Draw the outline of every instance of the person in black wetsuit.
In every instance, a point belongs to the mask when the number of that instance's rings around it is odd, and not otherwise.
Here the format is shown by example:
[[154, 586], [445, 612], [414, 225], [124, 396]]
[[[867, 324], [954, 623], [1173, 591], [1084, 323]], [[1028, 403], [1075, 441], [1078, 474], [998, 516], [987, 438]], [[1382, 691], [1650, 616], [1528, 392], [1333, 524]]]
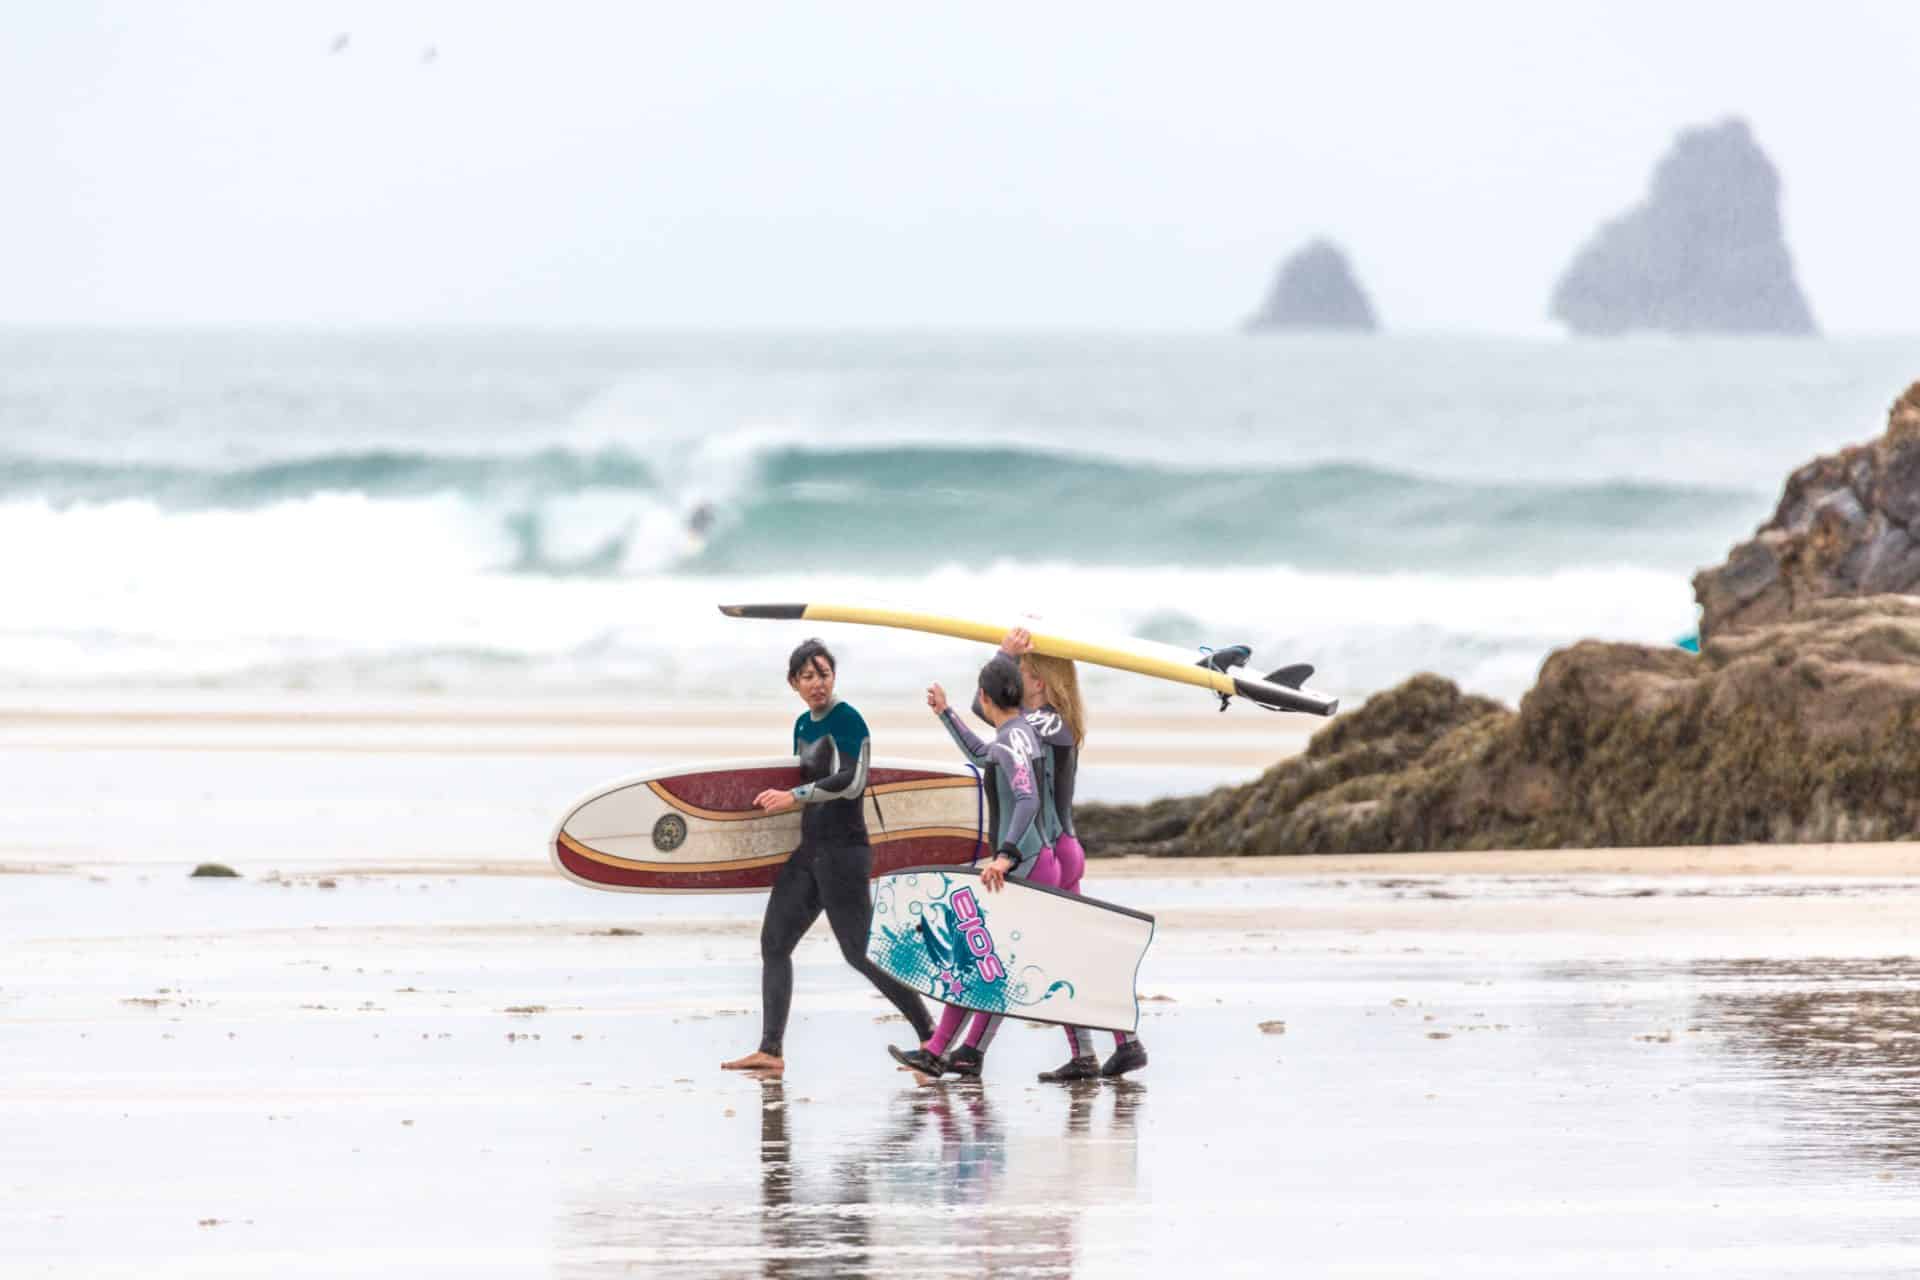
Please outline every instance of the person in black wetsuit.
[[784, 1070], [783, 1039], [792, 998], [792, 951], [824, 910], [847, 963], [866, 977], [908, 1019], [923, 1040], [932, 1034], [933, 1023], [919, 995], [884, 973], [865, 956], [871, 901], [872, 856], [863, 810], [870, 754], [870, 734], [858, 711], [835, 697], [836, 663], [821, 641], [809, 638], [791, 653], [787, 681], [808, 706], [795, 723], [793, 746], [808, 781], [790, 790], [769, 789], [756, 796], [755, 806], [771, 814], [802, 806], [802, 843], [781, 868], [772, 887], [760, 935], [763, 964], [763, 1035], [758, 1051], [722, 1064], [723, 1068], [777, 1073]]

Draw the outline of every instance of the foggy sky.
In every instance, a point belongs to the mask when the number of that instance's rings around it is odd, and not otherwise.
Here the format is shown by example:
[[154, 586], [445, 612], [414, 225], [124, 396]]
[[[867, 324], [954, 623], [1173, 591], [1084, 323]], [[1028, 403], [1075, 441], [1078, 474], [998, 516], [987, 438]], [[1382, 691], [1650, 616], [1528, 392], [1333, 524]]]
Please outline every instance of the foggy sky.
[[1743, 114], [1785, 176], [1784, 216], [1801, 281], [1826, 332], [1914, 332], [1920, 115], [1920, 5], [1695, 3], [1118, 5], [406, 3], [63, 3], [10, 5], [0, 63], [0, 323], [326, 325], [448, 323], [726, 327], [1052, 326], [1220, 331], [1252, 311], [1282, 255], [1318, 233], [1343, 243], [1390, 329], [1544, 333], [1551, 282], [1597, 221], [1635, 203], [1676, 128]]

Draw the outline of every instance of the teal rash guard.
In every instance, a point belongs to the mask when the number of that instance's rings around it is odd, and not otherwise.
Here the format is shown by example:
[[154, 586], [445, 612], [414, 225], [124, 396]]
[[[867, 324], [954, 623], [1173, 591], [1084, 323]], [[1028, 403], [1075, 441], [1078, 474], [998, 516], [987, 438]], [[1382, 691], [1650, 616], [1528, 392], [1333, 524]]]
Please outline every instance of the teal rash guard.
[[869, 885], [874, 857], [862, 814], [871, 746], [867, 726], [851, 705], [836, 701], [822, 716], [804, 711], [794, 725], [793, 746], [797, 757], [808, 745], [831, 741], [833, 761], [828, 777], [793, 788], [792, 795], [802, 804], [802, 841], [779, 870], [771, 889], [761, 931], [763, 1018], [761, 1051], [780, 1058], [790, 1010], [793, 978], [792, 951], [824, 911], [845, 960], [898, 1009], [924, 1041], [934, 1029], [920, 996], [880, 970], [864, 953], [872, 907]]
[[868, 843], [862, 800], [867, 785], [870, 759], [870, 733], [864, 720], [850, 704], [836, 700], [822, 716], [807, 710], [796, 719], [794, 730], [794, 753], [798, 757], [807, 746], [827, 737], [833, 743], [835, 760], [832, 772], [825, 778], [793, 788], [792, 794], [802, 805], [802, 839], [835, 844]]

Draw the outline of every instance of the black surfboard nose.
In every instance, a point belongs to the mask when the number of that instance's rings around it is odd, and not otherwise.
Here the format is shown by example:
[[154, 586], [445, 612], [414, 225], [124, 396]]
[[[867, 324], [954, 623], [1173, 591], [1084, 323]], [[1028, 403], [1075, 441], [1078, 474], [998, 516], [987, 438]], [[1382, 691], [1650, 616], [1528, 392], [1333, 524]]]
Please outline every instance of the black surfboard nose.
[[723, 604], [718, 606], [723, 615], [740, 618], [751, 618], [777, 620], [798, 620], [804, 618], [806, 604], [761, 604], [727, 605]]

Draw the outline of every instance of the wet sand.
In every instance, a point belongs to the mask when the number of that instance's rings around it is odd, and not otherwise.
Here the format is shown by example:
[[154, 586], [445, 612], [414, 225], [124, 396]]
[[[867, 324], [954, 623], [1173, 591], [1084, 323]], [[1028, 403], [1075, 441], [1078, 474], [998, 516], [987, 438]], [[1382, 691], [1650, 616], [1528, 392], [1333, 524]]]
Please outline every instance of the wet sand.
[[[786, 1079], [760, 1082], [716, 1069], [758, 1042], [758, 896], [641, 897], [580, 890], [547, 871], [543, 843], [559, 805], [607, 777], [708, 750], [731, 755], [782, 707], [754, 709], [705, 739], [680, 719], [562, 706], [230, 706], [166, 696], [116, 707], [101, 700], [1, 709], [0, 888], [0, 1274], [184, 1276], [263, 1275], [1109, 1276], [1139, 1274], [1884, 1276], [1920, 1270], [1920, 1002], [1912, 982], [1920, 845], [1592, 851], [1193, 861], [1095, 860], [1088, 890], [1157, 913], [1159, 928], [1140, 980], [1151, 1065], [1133, 1081], [1062, 1089], [1032, 1079], [1065, 1055], [1057, 1029], [1009, 1027], [982, 1083], [916, 1087], [883, 1053], [906, 1029], [842, 964], [823, 928], [802, 943]], [[1145, 762], [1090, 765], [1092, 785], [1119, 799], [1180, 779], [1232, 780], [1258, 766], [1174, 763], [1234, 715], [1137, 727]], [[208, 858], [232, 863], [244, 878], [188, 880], [187, 869]]]
[[[633, 898], [522, 876], [203, 880], [129, 869], [10, 879], [0, 920], [0, 1271], [78, 1275], [629, 1274], [701, 1276], [1255, 1274], [1355, 1275], [1894, 1275], [1920, 1267], [1920, 1008], [1907, 959], [1920, 879], [1661, 877], [1132, 876], [1106, 889], [1162, 918], [1141, 982], [1150, 1066], [1132, 1082], [1064, 1088], [1032, 1080], [1064, 1055], [1058, 1030], [1008, 1028], [981, 1083], [917, 1087], [883, 1057], [904, 1031], [817, 932], [802, 945], [787, 1078], [763, 1083], [715, 1068], [757, 1040], [757, 897]], [[1685, 927], [1648, 927], [1684, 901]], [[1459, 927], [1464, 912], [1508, 927]]]

